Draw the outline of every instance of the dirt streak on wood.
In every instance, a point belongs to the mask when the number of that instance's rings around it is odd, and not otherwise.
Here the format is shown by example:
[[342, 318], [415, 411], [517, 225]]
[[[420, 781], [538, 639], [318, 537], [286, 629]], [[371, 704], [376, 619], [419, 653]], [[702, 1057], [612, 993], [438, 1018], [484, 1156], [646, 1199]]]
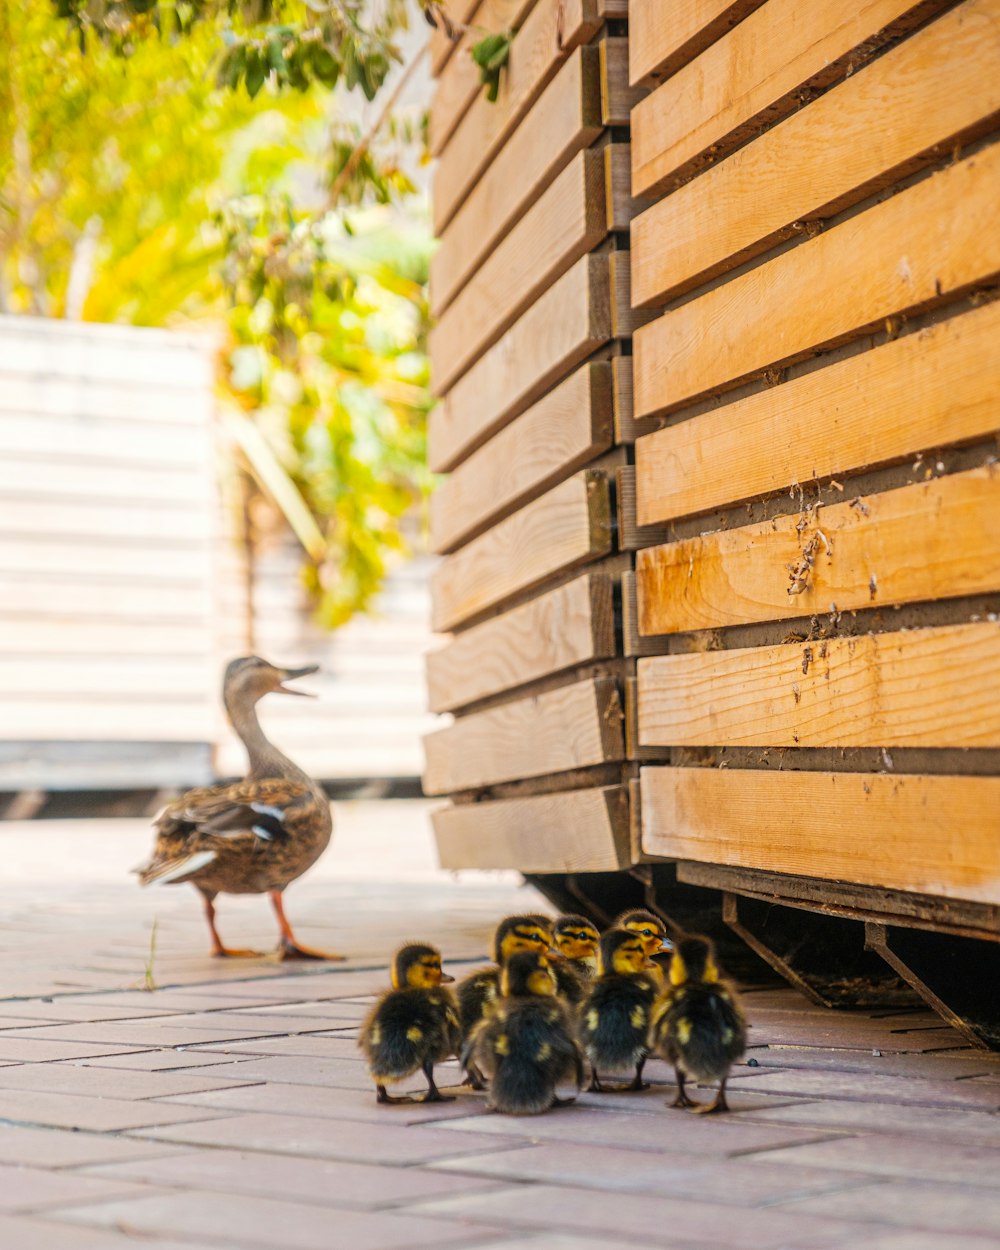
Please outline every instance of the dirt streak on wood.
[[674, 0], [671, 6], [669, 20], [664, 20], [663, 0], [631, 0], [629, 11], [629, 45], [631, 68], [631, 81], [635, 84], [669, 77], [699, 54], [760, 5], [764, 0]]
[[989, 903], [1000, 903], [1000, 778], [654, 767], [642, 768], [643, 850], [649, 854], [904, 890]]

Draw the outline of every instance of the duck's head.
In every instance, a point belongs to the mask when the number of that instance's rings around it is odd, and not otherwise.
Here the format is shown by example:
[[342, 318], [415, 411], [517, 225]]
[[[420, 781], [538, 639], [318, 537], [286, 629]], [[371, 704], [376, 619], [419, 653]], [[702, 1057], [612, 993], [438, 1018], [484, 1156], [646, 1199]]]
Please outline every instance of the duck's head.
[[443, 972], [440, 952], [431, 945], [414, 943], [405, 945], [398, 950], [393, 959], [391, 970], [391, 981], [393, 989], [433, 989], [444, 983], [454, 982], [454, 977]]
[[251, 655], [234, 659], [227, 665], [223, 682], [223, 695], [226, 706], [254, 704], [267, 694], [273, 692], [310, 697], [305, 691], [290, 688], [283, 683], [318, 672], [318, 665], [311, 665], [295, 668], [284, 668], [273, 665], [257, 656]]
[[554, 996], [557, 992], [557, 984], [548, 959], [544, 953], [535, 951], [521, 951], [512, 955], [504, 965], [501, 974], [501, 993], [504, 997], [517, 996]]
[[647, 955], [652, 955], [661, 950], [671, 946], [666, 937], [667, 932], [665, 924], [651, 912], [644, 910], [631, 910], [622, 914], [615, 923], [615, 928], [626, 930], [640, 936]]
[[649, 970], [650, 965], [641, 935], [626, 929], [615, 928], [606, 932], [600, 939], [599, 971], [603, 976], [612, 973], [627, 976], [633, 976]]
[[578, 915], [563, 915], [557, 918], [554, 927], [554, 935], [556, 947], [562, 956], [567, 959], [596, 964], [596, 955], [600, 937], [597, 928], [589, 921]]
[[669, 978], [672, 985], [679, 986], [691, 982], [713, 983], [719, 980], [719, 971], [716, 961], [714, 945], [709, 938], [701, 936], [685, 936], [676, 942], [671, 958], [669, 969]]
[[508, 916], [500, 922], [495, 933], [493, 947], [493, 961], [503, 966], [512, 955], [524, 951], [548, 953], [553, 947], [554, 941], [552, 923], [549, 918], [539, 914]]

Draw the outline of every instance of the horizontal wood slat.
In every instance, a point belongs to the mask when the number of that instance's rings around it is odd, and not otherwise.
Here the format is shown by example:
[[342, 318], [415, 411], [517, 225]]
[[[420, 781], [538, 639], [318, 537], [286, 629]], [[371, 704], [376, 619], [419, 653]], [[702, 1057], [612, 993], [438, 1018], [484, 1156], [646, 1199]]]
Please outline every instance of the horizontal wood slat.
[[917, 452], [990, 435], [998, 425], [1000, 303], [993, 303], [768, 389], [639, 439], [636, 444], [637, 512], [639, 523], [646, 525], [704, 511], [818, 479], [903, 459]]
[[605, 127], [625, 127], [630, 125], [632, 109], [647, 93], [646, 89], [631, 86], [629, 80], [628, 39], [612, 37], [601, 40], [598, 46], [600, 61], [602, 121]]
[[648, 549], [637, 554], [637, 577], [641, 633], [673, 633], [759, 621], [778, 620], [836, 609], [844, 610], [984, 593], [1000, 589], [1000, 562], [997, 558], [996, 536], [1000, 531], [1000, 467], [989, 466], [790, 516]]
[[992, 903], [1000, 902], [1000, 778], [647, 767], [641, 771], [644, 852], [653, 855], [737, 866]]
[[[95, 499], [110, 505], [120, 502], [126, 506], [129, 502], [169, 507], [206, 508], [211, 504], [211, 483], [206, 466], [185, 465], [175, 469], [162, 469], [152, 466], [92, 464], [83, 472], [80, 465], [63, 459], [52, 448], [45, 459], [13, 454], [0, 457], [0, 491], [5, 499], [16, 497], [37, 499], [46, 496], [63, 501], [70, 499]], [[0, 530], [4, 524], [0, 516]]]
[[802, 89], [828, 86], [851, 73], [876, 50], [945, 5], [912, 0], [862, 0], [845, 6], [840, 0], [814, 0], [807, 6], [792, 0], [769, 0], [639, 103], [633, 115], [633, 190], [638, 195], [662, 190], [699, 158], [719, 160], [752, 133], [801, 107]]
[[[446, 34], [443, 23], [439, 23], [435, 29], [430, 32], [429, 49], [432, 72], [436, 75], [440, 74], [444, 66], [453, 54], [457, 45], [457, 40], [453, 40]], [[442, 0], [441, 6], [447, 15], [453, 22], [463, 24], [469, 23], [479, 7], [481, 0]]]
[[603, 152], [592, 150], [579, 152], [492, 253], [455, 298], [430, 334], [431, 371], [435, 394], [444, 393], [519, 315], [573, 264], [603, 240], [609, 229]]
[[69, 579], [93, 579], [96, 594], [101, 579], [110, 577], [133, 581], [138, 584], [173, 585], [177, 593], [184, 593], [184, 587], [196, 588], [211, 582], [216, 566], [214, 554], [206, 544], [185, 543], [163, 544], [153, 555], [143, 543], [104, 540], [78, 541], [70, 534], [38, 539], [22, 536], [17, 539], [8, 538], [3, 529], [3, 518], [0, 514], [0, 577], [13, 573], [40, 575]]
[[86, 464], [88, 473], [92, 464], [119, 468], [124, 465], [167, 472], [181, 470], [189, 474], [207, 469], [212, 448], [211, 440], [204, 428], [186, 425], [173, 426], [168, 423], [135, 423], [120, 419], [94, 420], [79, 416], [49, 416], [23, 410], [17, 413], [0, 413], [0, 455], [43, 460], [50, 464], [56, 458], [73, 462], [81, 475]]
[[615, 871], [630, 866], [627, 793], [623, 787], [607, 787], [491, 802], [467, 804], [439, 809], [432, 816], [441, 866], [447, 869], [470, 868], [513, 869], [528, 873]]
[[527, 590], [558, 571], [570, 569], [609, 553], [611, 546], [610, 498], [607, 478], [599, 472], [585, 470], [548, 492], [441, 562], [432, 577], [433, 627], [442, 633], [521, 591]]
[[551, 486], [612, 446], [612, 372], [610, 362], [592, 362], [582, 366], [468, 458], [443, 481], [431, 500], [431, 547], [437, 552], [450, 551], [491, 522]]
[[615, 335], [615, 325], [624, 323], [630, 315], [627, 309], [616, 309], [613, 302], [626, 294], [619, 274], [612, 284], [608, 255], [589, 255], [582, 258], [542, 295], [460, 380], [430, 414], [428, 438], [430, 467], [436, 472], [447, 471], [520, 412], [539, 399], [553, 383]]
[[72, 579], [66, 575], [29, 575], [4, 573], [3, 612], [12, 616], [43, 618], [57, 617], [67, 622], [70, 629], [74, 616], [103, 619], [116, 617], [123, 621], [163, 619], [164, 624], [201, 618], [206, 632], [210, 625], [211, 594], [204, 582], [179, 592], [177, 585], [158, 583], [137, 585], [134, 579], [127, 577], [99, 580], [87, 577], [85, 570], [78, 578]]
[[[1000, 0], [970, 0], [913, 36], [723, 162], [647, 210], [634, 224], [631, 244], [634, 302], [640, 306], [665, 302], [801, 232], [804, 222], [830, 216], [911, 172], [975, 133], [996, 124], [1000, 108]], [[892, 125], [872, 124], [890, 114]]]
[[615, 469], [618, 536], [618, 546], [620, 550], [631, 551], [668, 541], [671, 537], [670, 526], [661, 524], [641, 525], [637, 523], [636, 495], [636, 466], [626, 464]]
[[769, 366], [793, 362], [822, 347], [830, 347], [863, 333], [889, 317], [932, 306], [1000, 273], [1000, 231], [994, 229], [1000, 186], [1000, 148], [998, 144], [948, 168], [784, 254], [637, 329], [634, 344], [635, 410], [639, 416], [678, 406], [700, 395], [730, 387]]
[[69, 650], [76, 656], [146, 656], [154, 659], [162, 655], [191, 657], [193, 662], [198, 663], [206, 650], [204, 619], [195, 614], [189, 621], [86, 619], [74, 619], [71, 630], [63, 617], [50, 618], [12, 614], [9, 605], [0, 604], [0, 653], [20, 657], [25, 663], [41, 656], [61, 656]]
[[624, 753], [620, 699], [614, 681], [608, 678], [589, 680], [461, 718], [454, 725], [430, 734], [424, 740], [427, 762], [423, 790], [430, 795], [473, 789], [521, 778], [549, 775], [621, 759]]
[[[203, 698], [199, 700], [182, 699], [174, 703], [161, 696], [152, 698], [98, 700], [91, 698], [75, 701], [71, 697], [44, 699], [33, 696], [17, 699], [0, 694], [0, 738], [18, 742], [73, 741], [86, 742], [103, 741], [186, 742], [212, 742], [216, 736], [218, 721], [216, 710]], [[155, 758], [155, 748], [150, 753]]]
[[631, 0], [629, 11], [629, 48], [632, 82], [637, 85], [648, 79], [668, 78], [761, 4], [764, 0], [680, 0], [671, 5], [669, 20], [664, 20], [663, 0]]
[[615, 655], [615, 632], [612, 578], [599, 574], [587, 574], [500, 616], [457, 634], [446, 646], [428, 653], [426, 659], [429, 705], [432, 712], [450, 711], [478, 700], [578, 665]]
[[664, 656], [639, 661], [639, 737], [642, 745], [939, 747], [1000, 747], [1000, 625], [986, 622], [765, 647]]
[[8, 535], [21, 533], [33, 537], [73, 534], [74, 539], [97, 538], [119, 539], [125, 534], [129, 540], [173, 543], [188, 540], [208, 544], [205, 510], [188, 507], [165, 507], [161, 504], [146, 505], [140, 502], [123, 501], [107, 503], [96, 500], [73, 501], [7, 497], [3, 505], [2, 530]]

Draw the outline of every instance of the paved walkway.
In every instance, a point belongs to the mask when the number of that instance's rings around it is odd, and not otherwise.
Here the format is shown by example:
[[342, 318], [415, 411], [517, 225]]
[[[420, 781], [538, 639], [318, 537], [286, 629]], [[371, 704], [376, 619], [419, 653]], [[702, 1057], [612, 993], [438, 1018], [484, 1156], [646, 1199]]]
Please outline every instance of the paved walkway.
[[[825, 1014], [783, 988], [751, 991], [751, 1063], [734, 1071], [730, 1117], [704, 1119], [664, 1108], [670, 1073], [656, 1062], [646, 1070], [657, 1083], [647, 1094], [583, 1095], [572, 1108], [525, 1120], [485, 1114], [481, 1097], [466, 1092], [450, 1105], [377, 1107], [353, 1041], [357, 1023], [385, 979], [385, 956], [403, 938], [438, 940], [456, 972], [483, 953], [495, 918], [509, 910], [543, 905], [508, 875], [451, 878], [433, 869], [422, 804], [367, 804], [339, 808], [336, 847], [312, 876], [289, 891], [289, 911], [307, 942], [339, 946], [352, 959], [337, 969], [209, 960], [196, 899], [185, 889], [139, 892], [122, 873], [145, 852], [149, 833], [141, 822], [0, 824], [9, 907], [0, 931], [0, 1246], [7, 1250], [395, 1250], [428, 1246], [531, 1250], [810, 1250], [979, 1250], [1000, 1244], [1000, 1059], [973, 1050], [931, 1014]], [[264, 902], [223, 899], [219, 925], [233, 944], [271, 943], [274, 932]], [[152, 992], [143, 992], [152, 917], [158, 918]]]

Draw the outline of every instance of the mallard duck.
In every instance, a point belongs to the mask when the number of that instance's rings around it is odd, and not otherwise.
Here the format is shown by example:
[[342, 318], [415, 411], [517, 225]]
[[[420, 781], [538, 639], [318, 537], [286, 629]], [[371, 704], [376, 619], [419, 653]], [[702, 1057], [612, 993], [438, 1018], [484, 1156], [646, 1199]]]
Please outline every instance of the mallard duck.
[[599, 1072], [621, 1072], [635, 1066], [635, 1077], [627, 1089], [640, 1090], [647, 1088], [641, 1075], [649, 1052], [648, 1038], [653, 1006], [658, 990], [641, 937], [629, 930], [611, 929], [600, 938], [599, 972], [580, 1008], [581, 1039], [592, 1066], [591, 1092], [603, 1092]]
[[406, 1102], [410, 1099], [390, 1097], [385, 1084], [402, 1081], [422, 1069], [428, 1081], [428, 1088], [421, 1101], [429, 1102], [454, 1100], [439, 1091], [434, 1081], [433, 1066], [458, 1053], [461, 1041], [457, 1006], [453, 994], [441, 986], [455, 979], [443, 972], [440, 951], [428, 944], [406, 944], [395, 954], [391, 967], [391, 989], [382, 995], [366, 1018], [360, 1029], [358, 1044], [364, 1054], [375, 1083], [378, 1103]]
[[537, 1114], [570, 1101], [558, 1098], [555, 1091], [560, 1083], [574, 1080], [579, 1091], [584, 1079], [583, 1055], [574, 1037], [569, 1011], [559, 999], [552, 967], [543, 953], [526, 951], [510, 955], [501, 972], [501, 997], [487, 1016], [478, 1023], [464, 1050], [463, 1057], [489, 1078], [489, 1108], [508, 1114]]
[[597, 949], [599, 941], [599, 932], [592, 923], [579, 915], [561, 915], [556, 920], [554, 927], [554, 941], [561, 960], [553, 965], [553, 969], [560, 995], [574, 1006], [580, 1003], [597, 972]]
[[667, 927], [661, 919], [648, 910], [634, 909], [622, 913], [615, 922], [614, 927], [626, 930], [638, 934], [651, 961], [650, 971], [661, 990], [666, 984], [662, 962], [668, 960], [671, 944], [667, 937]]
[[247, 748], [250, 768], [243, 782], [193, 789], [161, 810], [154, 822], [156, 838], [151, 859], [135, 869], [142, 885], [190, 883], [202, 893], [214, 956], [251, 957], [260, 952], [225, 947], [216, 929], [214, 900], [219, 893], [244, 894], [269, 893], [280, 929], [279, 957], [341, 960], [344, 956], [316, 951], [299, 944], [283, 911], [283, 890], [316, 862], [329, 843], [332, 827], [330, 804], [320, 786], [269, 742], [258, 723], [255, 706], [264, 695], [276, 691], [293, 695], [305, 694], [283, 683], [318, 671], [315, 665], [292, 669], [276, 667], [254, 655], [232, 660], [224, 671], [223, 700], [230, 721]]
[[[670, 1106], [692, 1108], [698, 1113], [710, 1114], [730, 1110], [724, 1093], [730, 1067], [745, 1052], [746, 1038], [745, 1015], [735, 987], [719, 973], [712, 940], [699, 936], [687, 936], [676, 941], [669, 969], [670, 985], [664, 998], [657, 1007], [651, 1033], [651, 1044], [656, 1053], [675, 1066], [678, 1094]], [[685, 1090], [686, 1078], [701, 1081], [719, 1080], [717, 1095], [711, 1104], [700, 1104], [689, 1098]]]

